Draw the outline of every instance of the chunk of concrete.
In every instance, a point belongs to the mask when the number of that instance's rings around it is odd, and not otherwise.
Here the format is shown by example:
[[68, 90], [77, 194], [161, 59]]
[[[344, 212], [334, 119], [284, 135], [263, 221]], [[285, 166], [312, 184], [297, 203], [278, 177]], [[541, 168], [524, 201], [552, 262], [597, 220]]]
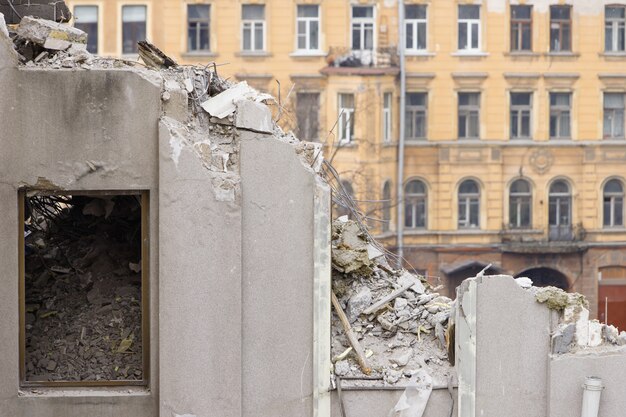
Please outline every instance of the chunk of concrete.
[[9, 34], [8, 29], [6, 25], [6, 20], [5, 22], [4, 14], [0, 13], [0, 33], [4, 34], [7, 37], [9, 37]]
[[349, 299], [348, 302], [346, 314], [350, 322], [352, 322], [357, 319], [360, 314], [371, 304], [372, 300], [372, 295], [371, 291], [368, 287], [364, 286]]
[[249, 87], [245, 81], [244, 81], [216, 95], [201, 103], [201, 107], [212, 116], [219, 118], [224, 118], [234, 113], [237, 108], [235, 102], [243, 99], [248, 95], [252, 94], [253, 90]]
[[25, 16], [20, 23], [17, 30], [17, 34], [22, 38], [26, 39], [47, 49], [59, 50], [63, 50], [67, 49], [74, 44], [86, 44], [87, 40], [87, 34], [83, 31], [67, 25], [47, 20], [35, 18], [30, 16]]
[[558, 354], [563, 354], [569, 352], [570, 346], [573, 341], [574, 336], [576, 327], [574, 323], [571, 323], [567, 325], [562, 327], [553, 335], [552, 339], [553, 345], [552, 349], [553, 353]]
[[257, 132], [271, 134], [273, 130], [273, 125], [271, 113], [269, 109], [265, 104], [247, 100], [240, 100], [235, 102], [237, 109], [235, 120], [235, 126], [240, 129], [245, 129]]

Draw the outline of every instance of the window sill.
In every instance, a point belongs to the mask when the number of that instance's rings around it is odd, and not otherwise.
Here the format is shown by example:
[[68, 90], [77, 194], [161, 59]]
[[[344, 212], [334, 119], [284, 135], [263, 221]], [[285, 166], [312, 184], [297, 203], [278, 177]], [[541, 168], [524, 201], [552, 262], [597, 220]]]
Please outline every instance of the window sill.
[[184, 52], [180, 55], [184, 58], [208, 57], [218, 57], [219, 55], [218, 53], [210, 51], [187, 51], [189, 52]]
[[382, 146], [385, 148], [392, 148], [397, 146], [398, 141], [394, 140], [389, 140], [391, 141], [383, 141]]
[[269, 52], [265, 51], [240, 51], [235, 53], [235, 56], [239, 57], [250, 58], [263, 58], [270, 57], [274, 56]]
[[585, 231], [589, 234], [621, 234], [626, 233], [626, 227], [622, 226], [615, 226], [611, 227], [607, 226], [607, 227], [596, 229], [587, 230]]
[[328, 53], [321, 50], [298, 50], [289, 54], [290, 57], [295, 58], [314, 58], [325, 57], [329, 54]]
[[356, 148], [357, 146], [354, 139], [350, 141], [340, 141], [337, 143], [337, 147], [340, 148]]
[[18, 392], [18, 397], [27, 398], [40, 398], [42, 397], [51, 398], [86, 397], [143, 397], [151, 395], [150, 389], [146, 387], [120, 386], [118, 387], [99, 387], [95, 388], [81, 387], [49, 387], [21, 388]]
[[626, 51], [622, 51], [624, 52], [602, 52], [598, 54], [600, 57], [615, 58], [626, 58]]
[[558, 58], [559, 57], [570, 58], [579, 57], [580, 55], [579, 53], [569, 52], [547, 52], [549, 53], [545, 53], [542, 55], [549, 57], [554, 57]]
[[426, 51], [414, 50], [405, 50], [405, 56], [408, 57], [433, 57], [437, 55], [436, 53]]
[[491, 54], [487, 52], [477, 51], [459, 51], [457, 52], [452, 53], [449, 55], [456, 57], [486, 57], [490, 55]]
[[541, 55], [542, 54], [530, 51], [509, 51], [511, 52], [507, 52], [503, 53], [504, 56], [515, 57], [540, 57]]

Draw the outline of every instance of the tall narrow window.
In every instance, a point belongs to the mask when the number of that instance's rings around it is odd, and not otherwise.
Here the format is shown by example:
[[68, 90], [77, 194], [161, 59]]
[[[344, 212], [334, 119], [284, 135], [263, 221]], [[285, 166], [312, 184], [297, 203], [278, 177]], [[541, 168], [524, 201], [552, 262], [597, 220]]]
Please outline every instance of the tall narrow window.
[[476, 5], [458, 5], [458, 50], [476, 51], [480, 50], [480, 34], [481, 30], [480, 26], [480, 6]]
[[201, 51], [210, 51], [210, 5], [198, 4], [187, 4], [188, 18], [188, 52]]
[[98, 6], [92, 5], [78, 5], [74, 7], [74, 13], [75, 27], [83, 31], [87, 34], [87, 51], [94, 54], [98, 53]]
[[572, 35], [571, 30], [571, 6], [550, 6], [550, 52], [571, 52], [571, 39]]
[[549, 193], [549, 226], [571, 226], [571, 194], [569, 185], [564, 180], [557, 180], [550, 186]]
[[348, 143], [353, 141], [354, 126], [355, 99], [354, 94], [342, 94], [344, 93], [338, 95], [338, 105], [339, 115], [338, 113], [339, 121], [338, 125], [339, 131], [339, 143]]
[[571, 119], [571, 93], [550, 93], [550, 138], [571, 138], [571, 132], [570, 127]]
[[405, 48], [410, 51], [423, 51], [427, 49], [427, 5], [405, 5], [405, 31], [406, 41]]
[[512, 228], [529, 228], [531, 224], [531, 204], [532, 200], [530, 184], [525, 180], [520, 179], [513, 182], [510, 188], [509, 199], [509, 226]]
[[391, 141], [392, 131], [392, 92], [387, 92], [383, 94], [383, 141], [387, 143]]
[[532, 6], [522, 5], [511, 6], [511, 52], [520, 51], [532, 51]]
[[320, 97], [319, 93], [297, 93], [296, 98], [296, 112], [298, 127], [298, 138], [302, 140], [311, 141], [319, 141], [319, 115]]
[[426, 138], [427, 130], [427, 93], [407, 93], [406, 96], [405, 131], [406, 137], [409, 139], [421, 139]]
[[315, 51], [319, 49], [320, 28], [319, 5], [297, 5], [297, 49], [304, 51]]
[[618, 180], [614, 179], [609, 181], [608, 181], [604, 187], [603, 194], [603, 223], [604, 227], [620, 227], [624, 226], [624, 189], [622, 183]]
[[122, 6], [122, 38], [123, 42], [122, 47], [122, 52], [125, 54], [136, 54], [138, 50], [137, 42], [146, 39], [146, 27], [147, 7], [140, 5]]
[[460, 139], [475, 138], [479, 138], [480, 116], [480, 93], [458, 93], [458, 136]]
[[244, 4], [242, 7], [242, 51], [265, 51], [265, 34], [266, 30], [265, 25], [265, 5], [254, 5]]
[[391, 194], [391, 189], [392, 185], [390, 180], [384, 182], [382, 197], [382, 231], [387, 233], [390, 229], [391, 217], [391, 209], [392, 203]]
[[338, 191], [339, 195], [333, 197], [333, 201], [335, 204], [337, 217], [345, 216], [350, 216], [351, 210], [354, 206], [354, 190], [352, 185], [350, 181], [346, 180], [340, 180], [341, 189]]
[[510, 93], [511, 103], [510, 119], [511, 129], [511, 139], [526, 138], [530, 138], [531, 136], [532, 93]]
[[465, 180], [460, 185], [458, 193], [458, 228], [479, 228], [480, 199], [480, 190], [478, 184], [473, 180]]
[[422, 181], [416, 180], [412, 180], [405, 185], [405, 228], [426, 228], [427, 204], [427, 190], [425, 185]]
[[603, 132], [603, 137], [609, 139], [624, 138], [624, 110], [625, 106], [623, 93], [604, 93], [604, 109]]
[[374, 14], [374, 6], [352, 6], [352, 50], [370, 50], [374, 49], [374, 29], [375, 25]]
[[626, 52], [626, 6], [607, 6], [605, 9], [605, 52]]

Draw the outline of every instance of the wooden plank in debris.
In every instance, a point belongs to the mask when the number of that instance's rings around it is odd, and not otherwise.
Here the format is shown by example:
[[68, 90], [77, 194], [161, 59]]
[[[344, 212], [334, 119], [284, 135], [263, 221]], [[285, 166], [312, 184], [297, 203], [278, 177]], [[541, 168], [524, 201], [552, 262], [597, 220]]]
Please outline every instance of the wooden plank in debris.
[[363, 314], [371, 314], [375, 312], [387, 303], [398, 297], [414, 285], [415, 285], [415, 282], [409, 282], [402, 287], [389, 294], [378, 301], [363, 311]]
[[335, 294], [331, 292], [332, 303], [343, 326], [347, 336], [357, 356], [357, 360], [361, 369], [364, 374], [369, 375], [371, 374], [371, 368], [369, 365], [363, 350], [349, 322], [345, 313], [341, 307], [337, 298]]

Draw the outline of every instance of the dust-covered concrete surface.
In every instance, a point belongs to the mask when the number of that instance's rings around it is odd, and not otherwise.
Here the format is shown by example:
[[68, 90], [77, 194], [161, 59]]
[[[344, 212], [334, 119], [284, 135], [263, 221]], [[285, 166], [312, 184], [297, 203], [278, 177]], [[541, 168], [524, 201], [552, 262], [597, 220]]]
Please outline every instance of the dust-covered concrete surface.
[[[80, 34], [58, 36], [49, 22], [26, 19], [30, 29], [11, 27], [11, 33], [0, 31], [0, 114], [2, 155], [0, 161], [0, 207], [5, 215], [0, 220], [0, 274], [5, 284], [0, 301], [0, 352], [0, 414], [20, 417], [69, 416], [228, 416], [322, 416], [330, 414], [329, 346], [314, 341], [330, 340], [329, 316], [319, 313], [330, 310], [328, 297], [313, 296], [330, 288], [329, 233], [329, 188], [318, 175], [320, 146], [304, 143], [279, 129], [268, 106], [274, 100], [245, 85], [226, 82], [212, 68], [169, 65], [165, 68], [156, 57], [147, 65], [89, 55]], [[40, 331], [28, 346], [40, 346], [37, 360], [28, 356], [31, 372], [50, 383], [49, 371], [79, 383], [77, 387], [20, 384], [20, 322], [19, 259], [24, 253], [19, 243], [23, 230], [18, 230], [18, 191], [61, 193], [80, 195], [103, 191], [145, 194], [146, 266], [140, 273], [125, 265], [129, 278], [146, 277], [145, 298], [131, 293], [125, 284], [107, 288], [97, 285], [98, 277], [70, 297], [78, 310], [92, 306], [114, 311], [125, 302], [134, 309], [140, 302], [145, 316], [146, 338], [139, 343], [136, 323], [114, 323], [104, 336], [116, 341], [92, 347], [97, 367], [76, 361], [77, 370], [66, 365], [73, 350], [45, 338], [71, 334], [71, 345], [102, 330], [96, 325], [82, 333], [83, 321], [66, 319], [81, 312], [56, 305], [71, 284], [82, 279], [72, 271], [85, 253], [65, 244], [69, 262], [44, 241], [41, 256], [59, 263], [49, 277], [42, 262], [30, 263], [43, 301], [43, 320], [55, 324], [55, 332]], [[128, 346], [131, 353], [142, 352], [147, 360], [139, 376], [137, 369], [98, 360]], [[137, 380], [140, 385], [82, 386], [82, 381], [116, 381], [121, 370], [121, 380]], [[132, 262], [109, 247], [106, 257], [114, 258], [115, 267]], [[108, 324], [115, 318], [104, 312], [101, 319]]]

